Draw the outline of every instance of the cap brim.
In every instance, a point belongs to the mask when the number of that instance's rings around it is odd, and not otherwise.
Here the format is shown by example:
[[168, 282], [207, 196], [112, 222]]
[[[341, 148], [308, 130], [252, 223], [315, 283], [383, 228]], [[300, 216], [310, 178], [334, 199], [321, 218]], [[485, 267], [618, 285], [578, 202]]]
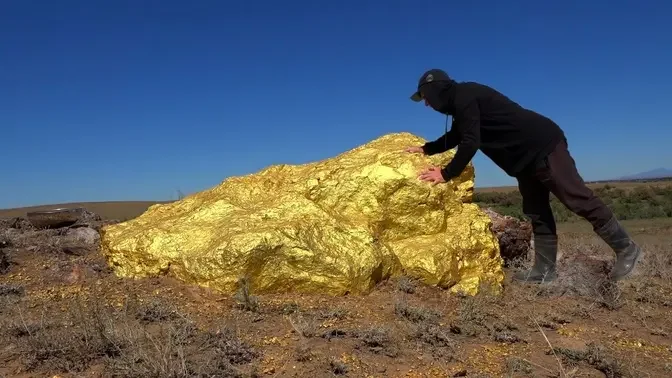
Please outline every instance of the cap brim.
[[422, 96], [419, 91], [416, 91], [411, 97], [410, 95], [410, 99], [415, 102], [420, 102], [422, 100]]

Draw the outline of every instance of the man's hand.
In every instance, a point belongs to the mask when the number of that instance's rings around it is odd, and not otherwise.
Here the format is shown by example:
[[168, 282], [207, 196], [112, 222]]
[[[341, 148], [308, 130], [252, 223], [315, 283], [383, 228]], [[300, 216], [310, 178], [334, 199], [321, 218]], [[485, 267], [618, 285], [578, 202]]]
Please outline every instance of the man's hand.
[[434, 183], [432, 184], [442, 183], [446, 182], [441, 173], [441, 168], [437, 167], [430, 167], [420, 173], [419, 178], [424, 181]]
[[409, 147], [404, 150], [405, 152], [410, 153], [424, 153], [424, 151], [422, 147], [420, 146], [412, 146], [414, 147]]

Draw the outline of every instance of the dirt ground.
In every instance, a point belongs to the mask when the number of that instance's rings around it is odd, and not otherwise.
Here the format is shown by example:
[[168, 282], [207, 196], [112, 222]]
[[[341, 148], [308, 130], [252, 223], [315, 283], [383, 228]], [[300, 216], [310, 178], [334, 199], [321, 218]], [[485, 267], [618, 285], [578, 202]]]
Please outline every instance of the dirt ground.
[[583, 224], [566, 226], [561, 236], [560, 280], [548, 286], [525, 286], [507, 281], [502, 296], [459, 297], [403, 278], [383, 283], [367, 297], [343, 297], [280, 295], [257, 295], [243, 291], [234, 296], [218, 294], [202, 288], [187, 286], [166, 277], [141, 280], [118, 279], [110, 272], [95, 246], [64, 244], [63, 231], [36, 231], [22, 225], [0, 229], [0, 284], [0, 377], [472, 377], [660, 377], [672, 375], [672, 226], [669, 220], [632, 223], [629, 228], [646, 252], [633, 277], [616, 285], [603, 281], [612, 257], [606, 246]]

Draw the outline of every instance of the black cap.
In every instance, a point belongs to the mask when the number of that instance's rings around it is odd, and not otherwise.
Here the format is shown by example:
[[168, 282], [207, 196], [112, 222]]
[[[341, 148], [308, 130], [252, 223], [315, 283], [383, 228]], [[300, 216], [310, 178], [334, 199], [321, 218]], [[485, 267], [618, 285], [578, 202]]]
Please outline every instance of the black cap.
[[416, 92], [412, 94], [410, 98], [412, 101], [419, 102], [422, 100], [422, 96], [420, 92], [420, 88], [424, 85], [432, 82], [439, 81], [449, 81], [451, 80], [447, 73], [442, 70], [438, 69], [430, 69], [423, 74], [419, 80]]

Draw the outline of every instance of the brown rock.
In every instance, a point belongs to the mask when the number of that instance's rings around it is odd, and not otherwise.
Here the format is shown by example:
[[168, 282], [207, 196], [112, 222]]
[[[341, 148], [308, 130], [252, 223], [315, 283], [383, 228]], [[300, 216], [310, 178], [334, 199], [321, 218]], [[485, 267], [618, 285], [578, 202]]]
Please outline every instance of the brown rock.
[[70, 241], [74, 243], [83, 244], [89, 246], [95, 245], [99, 242], [100, 238], [99, 232], [92, 228], [88, 227], [80, 227], [78, 228], [73, 228], [69, 229], [66, 233], [66, 238]]
[[83, 209], [81, 214], [78, 219], [76, 223], [69, 227], [72, 228], [87, 227], [92, 228], [98, 231], [101, 226], [104, 222], [101, 216], [85, 209]]
[[96, 250], [100, 240], [100, 235], [95, 229], [88, 227], [81, 227], [77, 228], [72, 228], [68, 229], [64, 236], [60, 237], [60, 244], [63, 251], [67, 254], [81, 256]]
[[510, 216], [502, 215], [487, 207], [484, 211], [492, 219], [492, 230], [496, 235], [499, 241], [500, 249], [500, 253], [505, 262], [508, 263], [517, 258], [526, 258], [531, 246], [532, 232], [531, 222], [522, 221]]

